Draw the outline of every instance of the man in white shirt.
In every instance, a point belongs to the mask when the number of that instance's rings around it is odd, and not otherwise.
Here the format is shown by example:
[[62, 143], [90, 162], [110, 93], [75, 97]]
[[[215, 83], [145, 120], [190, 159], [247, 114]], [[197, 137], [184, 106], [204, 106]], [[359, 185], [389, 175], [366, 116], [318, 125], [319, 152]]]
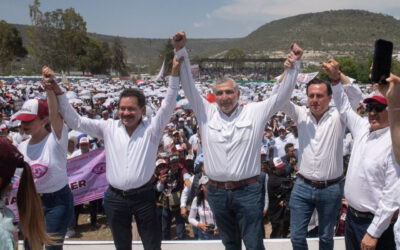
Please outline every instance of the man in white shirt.
[[168, 122], [176, 104], [176, 98], [179, 88], [179, 62], [174, 59], [167, 95], [155, 117], [148, 119], [143, 119], [146, 109], [144, 93], [137, 89], [125, 89], [120, 96], [118, 111], [120, 120], [95, 120], [79, 116], [68, 102], [66, 96], [55, 82], [52, 87], [57, 95], [61, 114], [70, 128], [77, 130], [97, 138], [103, 138], [106, 150], [107, 180], [110, 185], [104, 199], [104, 207], [114, 240], [116, 250], [132, 249], [132, 217], [135, 216], [139, 233], [145, 249], [157, 250], [161, 249], [161, 233], [158, 226], [155, 195], [151, 181], [155, 168], [155, 163], [158, 146], [162, 136], [162, 131]]
[[277, 157], [281, 158], [281, 157], [285, 156], [285, 148], [286, 144], [290, 142], [288, 137], [287, 134], [286, 130], [284, 126], [280, 126], [278, 131], [279, 135], [276, 139], [275, 137], [275, 146], [277, 150]]
[[[348, 168], [346, 178], [345, 191], [345, 197], [349, 205], [345, 225], [345, 237], [346, 249], [371, 249], [395, 249], [392, 218], [397, 207], [389, 202], [385, 202], [385, 200], [395, 200], [395, 198], [388, 195], [393, 187], [400, 178], [400, 170], [393, 161], [392, 156], [392, 145], [390, 135], [388, 114], [387, 107], [387, 101], [385, 97], [377, 94], [364, 100], [368, 117], [368, 121], [360, 117], [351, 107], [347, 97], [344, 93], [342, 86], [340, 83], [333, 83], [333, 94], [334, 100], [342, 118], [353, 135], [354, 143]], [[325, 71], [334, 78], [340, 77], [339, 65], [336, 61], [331, 60], [323, 64]]]
[[[329, 107], [332, 96], [332, 90], [329, 84], [319, 79], [315, 79], [307, 84], [306, 90], [308, 107], [298, 106], [288, 101], [289, 102], [280, 109], [292, 118], [298, 129], [299, 133], [298, 139], [299, 143], [298, 158], [298, 177], [293, 188], [289, 204], [291, 212], [291, 241], [294, 249], [308, 249], [306, 238], [307, 234], [307, 227], [310, 221], [314, 208], [318, 211], [319, 225], [319, 248], [328, 250], [333, 249], [333, 245], [334, 227], [336, 223], [336, 215], [340, 206], [342, 197], [343, 161], [343, 140], [345, 129], [345, 124], [341, 121], [340, 116], [337, 110]], [[361, 92], [357, 86], [348, 86], [359, 91], [348, 91], [353, 94], [352, 99], [356, 99], [361, 97]], [[348, 82], [348, 78], [342, 74], [341, 77]], [[333, 79], [338, 81], [341, 79]]]
[[209, 179], [207, 192], [208, 200], [214, 214], [223, 243], [227, 249], [241, 249], [241, 239], [243, 239], [246, 249], [253, 250], [264, 249], [262, 230], [262, 195], [261, 191], [262, 185], [258, 180], [260, 173], [260, 150], [263, 138], [264, 126], [270, 118], [289, 97], [296, 81], [299, 70], [302, 49], [295, 44], [292, 45], [290, 57], [284, 65], [288, 67], [283, 86], [277, 94], [272, 96], [267, 101], [251, 103], [241, 107], [238, 102], [240, 94], [238, 86], [232, 79], [226, 78], [215, 84], [213, 89], [217, 105], [211, 104], [201, 96], [195, 87], [191, 72], [189, 58], [185, 47], [186, 37], [183, 31], [174, 35], [174, 46], [177, 59], [184, 57], [184, 61], [181, 65], [180, 75], [183, 88], [198, 121], [202, 141], [205, 171]]

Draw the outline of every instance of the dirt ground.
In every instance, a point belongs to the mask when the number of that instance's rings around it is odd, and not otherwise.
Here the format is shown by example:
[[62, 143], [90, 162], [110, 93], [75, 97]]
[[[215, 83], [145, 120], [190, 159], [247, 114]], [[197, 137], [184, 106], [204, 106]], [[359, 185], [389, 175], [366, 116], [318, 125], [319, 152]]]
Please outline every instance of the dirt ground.
[[[98, 224], [96, 228], [91, 227], [89, 219], [90, 217], [88, 207], [89, 206], [85, 205], [83, 210], [79, 217], [78, 225], [75, 229], [76, 235], [66, 240], [99, 241], [109, 241], [113, 240], [109, 225], [108, 225], [105, 215], [98, 215], [97, 218]], [[191, 225], [186, 224], [186, 232], [188, 240], [194, 240], [194, 238]], [[271, 231], [271, 227], [270, 223], [265, 225], [266, 238], [269, 238]], [[176, 237], [175, 236], [175, 228], [173, 224], [172, 229], [172, 238]]]

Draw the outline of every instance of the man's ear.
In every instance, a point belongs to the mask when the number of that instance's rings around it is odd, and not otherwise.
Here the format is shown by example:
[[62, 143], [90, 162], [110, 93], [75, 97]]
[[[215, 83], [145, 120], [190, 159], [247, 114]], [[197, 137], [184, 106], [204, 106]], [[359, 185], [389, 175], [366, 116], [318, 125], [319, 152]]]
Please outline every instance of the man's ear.
[[145, 115], [146, 113], [146, 105], [144, 105], [141, 109], [142, 115]]

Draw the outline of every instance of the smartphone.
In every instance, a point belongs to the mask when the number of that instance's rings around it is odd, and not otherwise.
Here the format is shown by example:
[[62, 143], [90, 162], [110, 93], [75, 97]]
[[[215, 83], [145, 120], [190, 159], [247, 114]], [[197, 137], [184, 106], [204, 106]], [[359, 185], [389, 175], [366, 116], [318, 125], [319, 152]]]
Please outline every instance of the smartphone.
[[382, 39], [378, 39], [375, 43], [375, 48], [373, 60], [372, 72], [371, 77], [372, 83], [385, 84], [387, 84], [386, 80], [384, 80], [390, 76], [390, 75], [393, 48], [393, 43]]

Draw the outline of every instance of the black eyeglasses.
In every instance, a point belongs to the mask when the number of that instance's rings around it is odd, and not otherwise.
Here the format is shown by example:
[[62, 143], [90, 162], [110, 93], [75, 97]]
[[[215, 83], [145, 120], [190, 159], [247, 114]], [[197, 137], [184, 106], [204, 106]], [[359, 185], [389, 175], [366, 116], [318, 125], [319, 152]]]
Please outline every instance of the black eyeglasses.
[[379, 113], [386, 109], [387, 105], [381, 104], [366, 104], [366, 112], [372, 112], [370, 111], [374, 110], [378, 113]]

